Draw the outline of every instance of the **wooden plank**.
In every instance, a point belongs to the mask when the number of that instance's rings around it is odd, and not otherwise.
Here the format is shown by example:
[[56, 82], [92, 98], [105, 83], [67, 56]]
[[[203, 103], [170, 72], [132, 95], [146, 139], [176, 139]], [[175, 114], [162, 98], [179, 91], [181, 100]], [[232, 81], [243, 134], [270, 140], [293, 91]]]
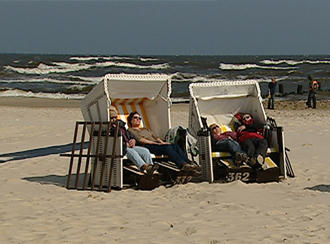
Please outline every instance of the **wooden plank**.
[[108, 186], [107, 191], [110, 192], [111, 192], [111, 183], [113, 168], [113, 166], [115, 158], [116, 147], [117, 141], [119, 130], [119, 121], [114, 122], [116, 123], [116, 128], [115, 132], [113, 145], [112, 152], [111, 162], [110, 169], [109, 177], [108, 182]]
[[91, 130], [89, 140], [89, 144], [87, 154], [85, 169], [85, 172], [83, 184], [83, 190], [87, 189], [86, 188], [87, 183], [88, 173], [90, 158], [90, 154], [92, 145], [92, 141], [95, 125], [94, 121], [91, 126]]
[[[69, 168], [67, 183], [67, 189], [71, 188], [70, 187], [71, 176], [72, 172], [74, 158], [75, 157], [71, 156]], [[76, 142], [77, 138], [78, 128], [79, 123], [76, 123], [75, 128], [73, 142], [72, 150], [72, 154], [73, 156], [76, 146]]]
[[[101, 138], [102, 129], [102, 125], [103, 124], [99, 123], [98, 130], [97, 140], [96, 153], [99, 153]], [[95, 157], [94, 168], [93, 172], [92, 181], [91, 190], [94, 190], [95, 179], [96, 169], [97, 169], [98, 157]]]

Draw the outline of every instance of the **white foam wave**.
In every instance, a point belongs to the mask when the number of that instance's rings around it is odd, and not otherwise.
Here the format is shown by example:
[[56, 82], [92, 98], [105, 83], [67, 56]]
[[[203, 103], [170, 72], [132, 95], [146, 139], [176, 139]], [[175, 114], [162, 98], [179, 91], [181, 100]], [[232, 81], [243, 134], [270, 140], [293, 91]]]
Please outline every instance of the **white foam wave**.
[[269, 69], [280, 70], [295, 69], [295, 67], [285, 67], [267, 66], [262, 66], [255, 64], [230, 64], [220, 63], [219, 69], [220, 68], [222, 70], [237, 70], [254, 69]]
[[52, 62], [53, 65], [48, 65], [41, 63], [37, 67], [33, 68], [22, 68], [18, 67], [6, 66], [4, 68], [18, 73], [25, 74], [41, 74], [43, 75], [53, 73], [62, 73], [75, 72], [83, 70], [87, 70], [91, 68], [106, 67], [119, 67], [139, 69], [166, 69], [170, 67], [167, 63], [150, 65], [139, 65], [130, 63], [120, 62], [106, 61], [108, 62], [103, 62], [92, 64], [80, 63]]
[[[190, 75], [192, 77], [186, 78], [179, 78], [180, 76], [180, 74], [176, 74], [179, 79], [176, 79], [175, 75], [172, 79], [173, 82], [206, 82], [210, 82], [229, 81], [236, 81], [237, 79], [220, 78], [211, 78], [209, 77], [196, 75], [192, 76], [192, 74], [188, 74], [184, 73], [185, 74], [181, 74], [182, 76], [186, 76]], [[257, 78], [259, 79], [254, 79], [255, 81], [260, 82], [264, 82], [271, 81], [271, 79], [265, 79]], [[237, 78], [240, 80], [250, 80], [246, 77], [241, 76]]]
[[140, 58], [140, 61], [146, 62], [149, 61], [156, 61], [160, 59], [152, 58]]
[[100, 60], [104, 59], [103, 60], [132, 60], [135, 58], [131, 57], [127, 57], [111, 56], [93, 56], [85, 57], [87, 56], [82, 56], [80, 57], [70, 57], [70, 60], [85, 61]]
[[71, 64], [63, 63], [63, 65], [59, 65], [51, 66], [41, 63], [37, 66], [39, 67], [31, 68], [22, 68], [18, 67], [6, 66], [3, 68], [22, 74], [39, 74], [43, 75], [53, 73], [64, 73], [78, 71], [87, 69], [91, 66], [90, 65], [84, 64]]
[[293, 60], [263, 60], [259, 62], [268, 65], [275, 65], [282, 64], [284, 63], [292, 66], [306, 63], [309, 64], [330, 64], [330, 61], [328, 60], [315, 60], [317, 61], [309, 60], [303, 60], [299, 61]]
[[71, 95], [60, 93], [34, 93], [30, 91], [29, 92], [13, 89], [15, 90], [9, 90], [2, 92], [0, 92], [0, 97], [28, 97], [43, 98], [62, 99], [81, 99], [85, 97], [85, 94], [69, 94]]
[[104, 77], [103, 76], [99, 77], [87, 77], [79, 76], [69, 75], [68, 77], [70, 78], [82, 80], [87, 82], [96, 84], [103, 80]]
[[92, 56], [91, 56], [89, 57], [70, 57], [70, 60], [85, 61], [98, 60], [102, 57], [94, 56], [96, 57]]
[[81, 79], [83, 81], [65, 80], [59, 80], [48, 78], [43, 78], [37, 79], [39, 78], [27, 79], [7, 80], [0, 80], [0, 83], [42, 83], [46, 82], [51, 83], [65, 84], [82, 85], [94, 85], [99, 83], [103, 78], [104, 77], [77, 77], [71, 76], [69, 77]]

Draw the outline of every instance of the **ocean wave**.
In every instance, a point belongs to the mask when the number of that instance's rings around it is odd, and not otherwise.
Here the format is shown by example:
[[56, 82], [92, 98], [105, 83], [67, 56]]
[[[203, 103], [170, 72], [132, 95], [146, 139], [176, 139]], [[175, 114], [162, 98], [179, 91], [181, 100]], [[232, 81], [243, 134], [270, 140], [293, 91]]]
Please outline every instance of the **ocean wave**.
[[222, 70], [237, 70], [254, 69], [265, 69], [282, 70], [295, 69], [295, 67], [284, 67], [266, 66], [262, 66], [255, 64], [230, 64], [220, 63], [220, 64], [219, 68]]
[[71, 64], [65, 63], [61, 62], [63, 63], [58, 63], [64, 65], [58, 65], [52, 66], [41, 63], [36, 67], [35, 68], [31, 68], [13, 67], [9, 65], [3, 67], [7, 70], [13, 71], [22, 74], [36, 74], [43, 75], [53, 73], [65, 73], [79, 71], [89, 69], [91, 65], [85, 64]]
[[76, 80], [60, 80], [48, 78], [37, 78], [25, 79], [5, 80], [1, 80], [0, 78], [0, 83], [52, 83], [63, 84], [82, 85], [94, 85], [99, 83], [103, 78], [104, 77], [78, 77], [70, 76], [74, 79], [78, 79]]
[[65, 73], [74, 72], [91, 69], [92, 68], [117, 67], [129, 68], [136, 69], [166, 69], [170, 66], [166, 63], [161, 64], [145, 65], [139, 65], [130, 63], [120, 62], [116, 62], [109, 61], [105, 62], [101, 62], [93, 64], [79, 63], [54, 62], [53, 61], [52, 65], [48, 65], [41, 63], [35, 68], [29, 68], [15, 67], [8, 65], [3, 67], [7, 70], [13, 71], [22, 74], [40, 74], [44, 75], [52, 73]]
[[83, 61], [84, 61], [103, 60], [131, 60], [136, 59], [132, 57], [128, 57], [112, 56], [87, 56], [89, 57], [83, 56], [79, 57], [77, 56], [73, 56], [75, 57], [70, 57], [70, 60]]
[[8, 90], [1, 92], [0, 93], [0, 97], [27, 97], [42, 98], [61, 99], [81, 99], [85, 97], [85, 94], [74, 94], [54, 93], [45, 93], [37, 92], [39, 93], [34, 93], [30, 91], [24, 91], [16, 89], [12, 89], [14, 90]]
[[[245, 80], [249, 80], [251, 79], [247, 76], [238, 75], [236, 79], [227, 78], [222, 76], [216, 77], [205, 76], [188, 73], [177, 73], [172, 76], [172, 81], [175, 82], [190, 82], [194, 83], [199, 82], [209, 82], [228, 81]], [[258, 82], [267, 82], [271, 81], [271, 78], [255, 78], [257, 79], [252, 79]]]
[[285, 64], [290, 65], [292, 66], [306, 63], [307, 64], [330, 64], [330, 61], [328, 60], [315, 60], [317, 61], [309, 60], [303, 60], [299, 61], [293, 60], [263, 60], [259, 62], [267, 65], [272, 65]]
[[153, 61], [157, 61], [160, 59], [152, 58], [140, 58], [139, 60], [144, 62]]

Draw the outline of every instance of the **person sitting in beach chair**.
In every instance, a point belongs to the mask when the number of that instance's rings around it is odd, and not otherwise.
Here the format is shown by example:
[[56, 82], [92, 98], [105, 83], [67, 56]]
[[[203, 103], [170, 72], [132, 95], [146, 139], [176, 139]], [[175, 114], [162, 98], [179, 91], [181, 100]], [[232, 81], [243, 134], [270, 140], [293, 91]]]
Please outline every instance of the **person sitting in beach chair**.
[[148, 149], [144, 147], [138, 146], [136, 146], [136, 139], [133, 134], [126, 130], [125, 125], [126, 123], [123, 121], [118, 119], [118, 112], [114, 106], [111, 106], [109, 110], [110, 114], [110, 120], [112, 123], [112, 130], [114, 130], [116, 125], [116, 121], [118, 122], [119, 126], [119, 128], [123, 137], [123, 140], [125, 144], [126, 152], [126, 157], [131, 161], [139, 168], [141, 172], [145, 172], [149, 175], [153, 175], [154, 171], [158, 169], [158, 164], [154, 164], [152, 160], [151, 155]]
[[200, 170], [199, 166], [194, 163], [195, 162], [190, 161], [186, 153], [182, 151], [178, 144], [172, 144], [168, 142], [164, 142], [162, 139], [157, 136], [149, 129], [140, 127], [142, 118], [139, 113], [135, 111], [130, 113], [127, 119], [128, 124], [129, 128], [128, 131], [134, 134], [137, 139], [138, 143], [149, 149], [150, 152], [156, 155], [167, 155], [169, 160], [175, 163], [177, 167], [183, 171], [195, 173]]
[[242, 150], [240, 144], [236, 141], [237, 137], [237, 132], [228, 131], [222, 132], [221, 128], [218, 124], [214, 123], [209, 126], [209, 128], [211, 132], [211, 143], [212, 151], [219, 152], [229, 152], [231, 155], [233, 162], [237, 165], [235, 166], [240, 166], [243, 162], [247, 162], [248, 161], [248, 157], [246, 153]]
[[254, 168], [261, 168], [264, 163], [265, 158], [268, 146], [267, 141], [262, 134], [263, 134], [264, 124], [259, 124], [255, 123], [253, 118], [251, 114], [246, 113], [242, 116], [239, 114], [234, 115], [239, 121], [242, 124], [238, 126], [237, 131], [237, 139], [240, 144], [242, 148], [247, 154], [249, 158], [248, 164]]

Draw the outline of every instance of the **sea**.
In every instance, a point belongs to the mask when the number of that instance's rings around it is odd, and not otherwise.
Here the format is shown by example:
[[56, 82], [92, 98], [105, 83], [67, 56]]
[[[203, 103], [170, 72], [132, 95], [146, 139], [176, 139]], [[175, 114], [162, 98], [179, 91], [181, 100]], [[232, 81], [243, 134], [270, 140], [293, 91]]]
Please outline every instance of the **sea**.
[[308, 75], [311, 75], [320, 82], [322, 95], [329, 99], [330, 83], [330, 55], [280, 56], [256, 56], [252, 55], [238, 56], [132, 56], [110, 55], [60, 55], [38, 54], [0, 54], [0, 97], [31, 97], [61, 99], [82, 99], [107, 73], [128, 73], [135, 74], [160, 73], [172, 75], [172, 101], [187, 101], [189, 97], [188, 85], [197, 82], [212, 82], [222, 80], [230, 81], [254, 79], [259, 82], [263, 98], [267, 96], [267, 85], [274, 77], [278, 82], [276, 95], [283, 99], [300, 98], [308, 93]]

